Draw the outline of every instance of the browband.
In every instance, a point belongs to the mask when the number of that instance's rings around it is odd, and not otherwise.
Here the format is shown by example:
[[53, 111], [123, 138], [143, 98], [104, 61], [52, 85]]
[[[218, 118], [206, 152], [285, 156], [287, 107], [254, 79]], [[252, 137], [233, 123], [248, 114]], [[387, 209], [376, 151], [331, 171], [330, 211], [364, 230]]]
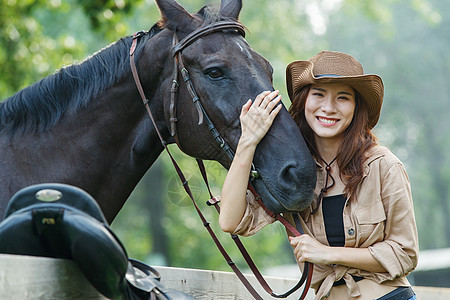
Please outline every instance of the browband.
[[243, 25], [237, 22], [229, 21], [221, 21], [216, 23], [209, 25], [205, 27], [199, 28], [188, 35], [184, 38], [177, 44], [171, 48], [172, 56], [174, 56], [185, 48], [197, 39], [204, 36], [215, 32], [224, 30], [233, 29], [237, 31], [241, 36], [245, 37], [245, 29]]

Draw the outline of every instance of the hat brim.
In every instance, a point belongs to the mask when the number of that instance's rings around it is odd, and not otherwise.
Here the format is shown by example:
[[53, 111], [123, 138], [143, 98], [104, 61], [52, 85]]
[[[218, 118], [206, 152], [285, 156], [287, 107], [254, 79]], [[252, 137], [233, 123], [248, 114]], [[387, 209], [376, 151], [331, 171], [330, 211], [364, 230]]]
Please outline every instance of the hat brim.
[[316, 77], [313, 73], [313, 64], [308, 61], [294, 61], [287, 66], [286, 70], [287, 92], [292, 102], [299, 91], [305, 86], [310, 84], [333, 83], [337, 83], [346, 84], [354, 88], [363, 98], [368, 108], [369, 118], [369, 125], [372, 129], [377, 123], [380, 116], [384, 93], [384, 88], [382, 80], [379, 76], [374, 74], [353, 76], [326, 76]]

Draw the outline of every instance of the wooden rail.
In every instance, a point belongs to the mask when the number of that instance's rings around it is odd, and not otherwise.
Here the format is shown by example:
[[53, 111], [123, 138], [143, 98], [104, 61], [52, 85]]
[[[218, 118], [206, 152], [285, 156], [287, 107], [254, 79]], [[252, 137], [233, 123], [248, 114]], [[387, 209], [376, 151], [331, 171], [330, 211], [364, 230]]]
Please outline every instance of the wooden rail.
[[[105, 299], [88, 282], [72, 261], [67, 260], [25, 256], [21, 256], [0, 254], [0, 299], [4, 300], [29, 299]], [[161, 273], [162, 283], [166, 286], [189, 294], [200, 300], [223, 300], [227, 299], [242, 300], [250, 300], [251, 296], [232, 272], [225, 272], [165, 267], [154, 267]], [[446, 288], [414, 287], [419, 300], [445, 300], [450, 299], [450, 289]], [[268, 282], [276, 292], [284, 292], [296, 284], [296, 280], [268, 277]], [[257, 283], [253, 276], [249, 275], [247, 277], [256, 287]], [[260, 289], [258, 289], [265, 299], [273, 299]], [[312, 300], [315, 296], [311, 290], [306, 299]], [[286, 299], [298, 299], [298, 292]]]

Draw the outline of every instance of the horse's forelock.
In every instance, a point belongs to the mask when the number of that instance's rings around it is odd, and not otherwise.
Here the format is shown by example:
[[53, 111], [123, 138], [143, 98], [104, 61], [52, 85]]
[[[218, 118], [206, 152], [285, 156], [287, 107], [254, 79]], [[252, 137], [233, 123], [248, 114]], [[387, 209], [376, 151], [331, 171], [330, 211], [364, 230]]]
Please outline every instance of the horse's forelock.
[[[227, 17], [220, 15], [218, 11], [218, 7], [215, 5], [209, 4], [211, 5], [206, 5], [201, 8], [195, 15], [192, 15], [198, 20], [199, 20], [202, 25], [200, 26], [205, 26], [221, 21], [230, 21], [231, 19]], [[164, 28], [173, 29], [171, 25], [171, 20], [166, 17], [162, 16], [161, 20], [157, 23], [162, 28]]]
[[208, 25], [221, 21], [232, 21], [232, 19], [221, 15], [218, 10], [218, 8], [214, 5], [206, 5], [201, 8], [196, 14], [197, 15], [203, 19], [203, 26]]

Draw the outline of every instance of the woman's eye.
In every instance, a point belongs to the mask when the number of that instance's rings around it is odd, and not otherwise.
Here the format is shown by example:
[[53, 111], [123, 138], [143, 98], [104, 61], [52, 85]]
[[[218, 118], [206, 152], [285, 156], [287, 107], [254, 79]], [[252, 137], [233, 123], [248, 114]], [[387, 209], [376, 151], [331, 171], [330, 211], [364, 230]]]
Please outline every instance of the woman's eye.
[[223, 77], [223, 73], [220, 70], [216, 69], [212, 69], [207, 72], [207, 74], [208, 76], [214, 79], [218, 79], [222, 77]]
[[345, 101], [350, 100], [350, 98], [345, 96], [341, 96], [341, 97], [338, 98]]

